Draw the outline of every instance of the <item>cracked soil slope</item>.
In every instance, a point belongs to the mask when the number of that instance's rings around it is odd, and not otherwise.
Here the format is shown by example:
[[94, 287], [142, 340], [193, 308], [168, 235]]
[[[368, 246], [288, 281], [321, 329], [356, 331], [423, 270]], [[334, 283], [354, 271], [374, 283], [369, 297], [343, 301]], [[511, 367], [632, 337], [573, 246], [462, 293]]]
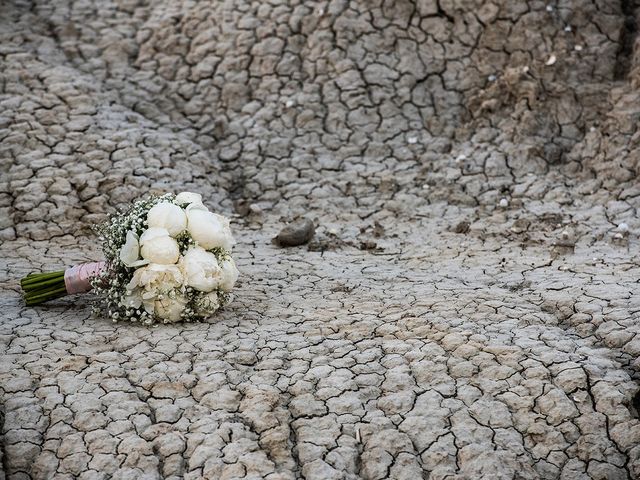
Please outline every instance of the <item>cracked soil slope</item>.
[[[398, 0], [270, 1], [227, 0], [0, 0], [0, 289], [1, 469], [5, 479], [263, 478], [268, 479], [640, 479], [638, 246], [640, 77], [640, 52], [636, 48], [638, 5], [634, 0]], [[70, 298], [27, 310], [21, 302], [16, 280], [32, 270], [55, 269], [100, 256], [87, 226], [146, 192], [197, 190], [234, 221], [241, 278], [235, 301], [210, 322], [145, 328], [90, 317], [88, 297]], [[303, 214], [315, 220], [319, 230], [309, 246], [281, 250], [270, 242], [284, 221]]]

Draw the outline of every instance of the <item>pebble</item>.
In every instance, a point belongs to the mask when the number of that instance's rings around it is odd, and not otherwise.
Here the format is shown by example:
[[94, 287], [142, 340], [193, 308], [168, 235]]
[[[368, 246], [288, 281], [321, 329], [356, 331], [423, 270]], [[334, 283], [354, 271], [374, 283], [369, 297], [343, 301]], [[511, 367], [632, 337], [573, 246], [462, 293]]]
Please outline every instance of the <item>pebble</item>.
[[310, 241], [315, 232], [315, 226], [312, 220], [305, 218], [301, 218], [285, 226], [273, 240], [281, 247], [289, 247], [302, 245]]
[[510, 230], [515, 233], [523, 233], [527, 231], [531, 223], [528, 219], [522, 218], [515, 220]]
[[377, 242], [370, 240], [361, 241], [359, 246], [360, 250], [374, 250], [378, 249]]
[[551, 66], [555, 64], [557, 60], [557, 58], [555, 54], [552, 54], [548, 59], [546, 62], [547, 67], [548, 66]]
[[463, 234], [468, 232], [470, 228], [470, 222], [466, 221], [461, 221], [452, 228], [453, 233]]
[[502, 198], [499, 202], [499, 206], [502, 208], [507, 208], [509, 204], [509, 202], [507, 198]]
[[559, 239], [554, 242], [554, 247], [566, 248], [571, 249], [575, 248], [575, 242], [574, 240], [569, 238], [570, 237], [564, 238]]

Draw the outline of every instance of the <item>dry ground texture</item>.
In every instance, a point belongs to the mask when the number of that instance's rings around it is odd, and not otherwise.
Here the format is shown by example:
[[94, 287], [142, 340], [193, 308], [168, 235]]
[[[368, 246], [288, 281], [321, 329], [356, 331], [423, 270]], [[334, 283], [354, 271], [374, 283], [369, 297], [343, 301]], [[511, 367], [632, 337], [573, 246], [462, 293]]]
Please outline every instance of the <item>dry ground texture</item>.
[[[482, 479], [640, 479], [639, 358], [640, 352], [639, 237], [640, 48], [636, 48], [636, 0], [256, 0], [0, 0], [0, 185], [1, 283], [0, 368], [2, 468], [6, 479]], [[210, 204], [233, 218], [241, 280], [234, 303], [207, 323], [142, 328], [91, 317], [88, 298], [71, 298], [27, 310], [20, 300], [16, 279], [28, 272], [100, 258], [87, 226], [143, 194], [169, 190], [202, 191]], [[269, 242], [285, 222], [303, 214], [315, 220], [319, 230], [310, 245], [282, 250]]]

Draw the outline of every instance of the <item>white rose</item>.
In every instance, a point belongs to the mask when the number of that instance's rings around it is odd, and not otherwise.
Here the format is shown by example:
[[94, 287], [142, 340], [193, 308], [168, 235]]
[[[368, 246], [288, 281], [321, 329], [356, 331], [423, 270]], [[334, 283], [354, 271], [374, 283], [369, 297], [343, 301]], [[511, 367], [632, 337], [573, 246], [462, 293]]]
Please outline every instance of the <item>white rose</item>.
[[138, 268], [127, 286], [129, 292], [135, 291], [141, 288], [143, 301], [166, 293], [183, 285], [183, 276], [181, 271], [177, 265], [165, 265], [152, 263], [144, 267]]
[[210, 292], [200, 297], [197, 303], [197, 308], [196, 312], [200, 315], [206, 316], [212, 314], [220, 308], [220, 303], [219, 298], [217, 292]]
[[129, 308], [138, 308], [142, 305], [149, 314], [173, 321], [179, 320], [182, 311], [187, 303], [186, 298], [174, 291], [183, 285], [183, 277], [179, 268], [175, 265], [150, 264], [136, 270], [128, 285], [123, 300], [123, 305]]
[[119, 258], [124, 265], [128, 267], [136, 267], [150, 263], [146, 260], [140, 260], [140, 249], [138, 236], [132, 231], [128, 231], [126, 235], [126, 243], [120, 248]]
[[193, 247], [187, 251], [185, 255], [180, 259], [179, 266], [183, 275], [185, 284], [204, 292], [209, 292], [215, 289], [219, 286], [221, 279], [221, 269], [214, 254], [210, 253], [199, 247]]
[[180, 205], [196, 203], [202, 204], [202, 198], [201, 194], [190, 192], [181, 192], [175, 197], [175, 201]]
[[231, 233], [228, 219], [220, 215], [199, 209], [191, 209], [187, 211], [188, 224], [187, 228], [193, 239], [202, 247], [208, 250], [216, 247], [220, 247], [230, 252], [235, 242]]
[[232, 257], [228, 257], [221, 263], [221, 278], [219, 286], [223, 291], [228, 292], [232, 290], [234, 285], [238, 278], [239, 272], [236, 266], [235, 262]]
[[153, 227], [148, 229], [141, 235], [140, 239], [141, 253], [142, 257], [152, 263], [161, 264], [173, 264], [177, 262], [179, 258], [180, 252], [178, 244], [175, 239], [169, 236], [168, 231], [164, 228]]
[[160, 202], [152, 207], [147, 214], [147, 219], [148, 227], [152, 227], [165, 228], [171, 236], [175, 237], [186, 229], [187, 223], [187, 218], [183, 209], [177, 205], [167, 202]]
[[174, 295], [172, 299], [171, 296], [165, 296], [160, 299], [156, 299], [154, 303], [154, 314], [161, 318], [173, 322], [181, 320], [181, 314], [188, 302], [186, 298], [182, 295]]

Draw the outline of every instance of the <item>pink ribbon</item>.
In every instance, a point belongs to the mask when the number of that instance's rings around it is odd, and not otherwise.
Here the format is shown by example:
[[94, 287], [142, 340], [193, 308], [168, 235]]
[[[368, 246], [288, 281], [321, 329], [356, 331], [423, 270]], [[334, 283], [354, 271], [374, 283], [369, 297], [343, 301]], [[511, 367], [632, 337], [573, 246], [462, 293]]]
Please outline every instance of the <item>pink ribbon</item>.
[[67, 292], [69, 294], [84, 293], [92, 289], [90, 282], [91, 278], [99, 274], [104, 268], [106, 263], [102, 261], [100, 262], [94, 262], [79, 264], [65, 270], [64, 279]]

